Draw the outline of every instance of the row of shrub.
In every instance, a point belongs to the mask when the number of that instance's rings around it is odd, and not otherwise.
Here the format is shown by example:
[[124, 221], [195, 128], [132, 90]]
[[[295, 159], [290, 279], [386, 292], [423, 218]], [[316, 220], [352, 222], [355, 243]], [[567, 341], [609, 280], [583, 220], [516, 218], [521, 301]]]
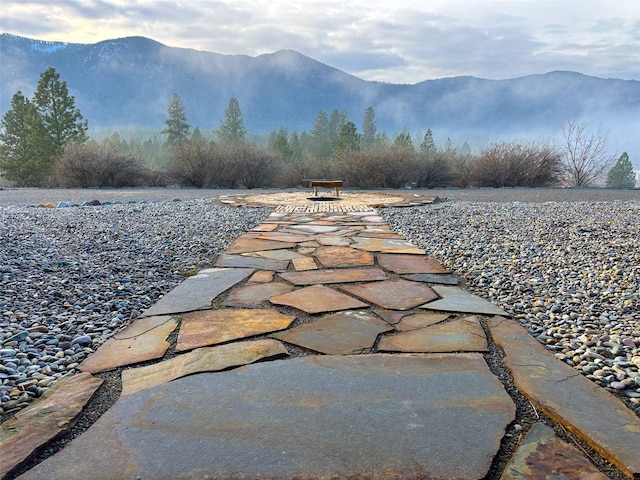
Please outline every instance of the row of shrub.
[[308, 178], [338, 178], [344, 180], [346, 186], [357, 188], [401, 188], [409, 186], [416, 188], [487, 186], [494, 187], [537, 186], [551, 186], [560, 183], [563, 174], [561, 153], [550, 144], [531, 142], [495, 143], [477, 155], [449, 150], [416, 151], [412, 148], [395, 145], [363, 151], [344, 150], [328, 160], [320, 160], [309, 157], [293, 160], [284, 160], [274, 152], [247, 141], [224, 145], [202, 139], [192, 139], [177, 147], [165, 167], [151, 167], [130, 154], [93, 141], [68, 146], [57, 162], [50, 183], [56, 186], [73, 187], [178, 186], [204, 188], [237, 188], [298, 187]]

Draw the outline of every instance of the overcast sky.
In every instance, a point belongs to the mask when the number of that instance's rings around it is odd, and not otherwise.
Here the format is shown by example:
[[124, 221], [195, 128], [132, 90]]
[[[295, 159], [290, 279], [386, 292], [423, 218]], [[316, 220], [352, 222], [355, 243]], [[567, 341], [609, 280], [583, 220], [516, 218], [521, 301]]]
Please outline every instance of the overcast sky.
[[293, 49], [320, 61], [365, 79], [399, 83], [414, 83], [428, 79], [462, 75], [501, 79], [557, 70], [572, 70], [595, 76], [640, 80], [640, 0], [476, 0], [458, 1], [436, 0], [342, 0], [335, 1], [278, 0], [186, 0], [178, 1], [138, 0], [1, 0], [0, 31], [45, 40], [85, 43], [136, 35], [148, 37], [170, 46], [190, 48], [226, 54], [243, 54], [254, 56], [283, 49]]

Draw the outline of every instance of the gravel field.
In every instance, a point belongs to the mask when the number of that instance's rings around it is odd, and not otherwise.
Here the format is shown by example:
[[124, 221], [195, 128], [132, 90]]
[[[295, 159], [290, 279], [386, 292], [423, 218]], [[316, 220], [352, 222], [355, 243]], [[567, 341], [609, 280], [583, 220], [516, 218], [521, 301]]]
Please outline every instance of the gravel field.
[[[210, 265], [235, 237], [259, 223], [271, 210], [262, 208], [228, 208], [212, 200], [226, 194], [269, 192], [265, 190], [141, 189], [93, 190], [0, 189], [0, 422], [5, 420], [40, 396], [63, 376], [75, 374], [78, 363], [146, 308], [196, 270]], [[569, 189], [438, 189], [411, 192], [433, 194], [449, 200], [425, 207], [380, 209], [390, 226], [452, 269], [474, 293], [489, 299], [511, 313], [561, 359], [621, 398], [640, 416], [640, 190]], [[33, 464], [54, 453], [91, 425], [120, 396], [119, 370], [99, 374], [105, 381], [70, 433], [46, 447]], [[99, 207], [30, 208], [26, 206], [64, 201], [78, 203], [94, 200], [126, 203]], [[512, 386], [506, 385], [517, 404], [519, 422], [535, 421], [537, 414]], [[500, 368], [495, 350], [491, 368]], [[517, 446], [515, 439], [502, 448], [510, 450]], [[624, 478], [611, 470], [610, 478]], [[509, 374], [495, 371], [504, 380]]]

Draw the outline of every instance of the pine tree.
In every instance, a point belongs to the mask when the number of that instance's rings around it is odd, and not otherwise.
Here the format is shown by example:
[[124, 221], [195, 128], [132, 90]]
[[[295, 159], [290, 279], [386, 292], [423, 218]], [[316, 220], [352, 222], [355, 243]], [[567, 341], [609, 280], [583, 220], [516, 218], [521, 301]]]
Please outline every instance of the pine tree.
[[413, 149], [413, 145], [410, 133], [408, 132], [406, 128], [404, 128], [400, 134], [394, 139], [394, 145], [402, 147], [411, 148]]
[[375, 113], [373, 107], [369, 106], [366, 110], [364, 115], [362, 129], [363, 133], [361, 139], [362, 137], [362, 145], [364, 150], [371, 149], [375, 144], [377, 128], [376, 127]]
[[167, 135], [165, 146], [169, 148], [175, 148], [184, 144], [187, 140], [189, 136], [190, 125], [186, 121], [185, 105], [183, 103], [177, 93], [173, 93], [172, 97], [170, 98], [167, 111], [168, 116], [165, 120], [166, 128], [161, 131], [161, 133]]
[[15, 183], [19, 186], [41, 186], [53, 168], [53, 154], [55, 150], [52, 140], [47, 131], [42, 118], [39, 114], [34, 104], [19, 91], [12, 98], [11, 107], [5, 114], [0, 123], [0, 170], [6, 179]]
[[225, 110], [225, 116], [224, 120], [220, 122], [219, 128], [217, 132], [219, 139], [222, 143], [230, 144], [243, 143], [245, 142], [246, 131], [241, 111], [238, 100], [234, 97], [229, 100], [228, 106]]
[[633, 188], [635, 185], [635, 175], [632, 164], [627, 153], [623, 152], [613, 167], [609, 170], [606, 183], [606, 186], [614, 188]]
[[328, 115], [324, 110], [320, 110], [317, 115], [310, 133], [310, 146], [312, 155], [317, 159], [324, 160], [331, 158], [333, 151], [333, 144], [329, 119]]
[[336, 143], [334, 149], [334, 153], [350, 152], [359, 151], [360, 149], [360, 140], [356, 125], [352, 121], [347, 121], [340, 129], [338, 141]]
[[42, 119], [43, 124], [50, 138], [54, 148], [53, 155], [58, 157], [62, 152], [66, 143], [71, 142], [81, 143], [87, 140], [86, 132], [88, 128], [87, 121], [83, 121], [81, 113], [75, 106], [75, 100], [73, 96], [69, 96], [66, 82], [60, 80], [60, 76], [52, 66], [41, 74], [34, 95], [33, 103]]
[[420, 145], [420, 152], [427, 154], [434, 154], [437, 150], [433, 139], [433, 135], [431, 129], [428, 129], [424, 136], [423, 141]]

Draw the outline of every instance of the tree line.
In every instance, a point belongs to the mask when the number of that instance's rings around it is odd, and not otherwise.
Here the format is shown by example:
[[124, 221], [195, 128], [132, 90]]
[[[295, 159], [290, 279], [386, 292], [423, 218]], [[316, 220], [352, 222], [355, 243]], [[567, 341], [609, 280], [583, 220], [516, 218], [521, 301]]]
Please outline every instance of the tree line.
[[176, 92], [169, 98], [164, 129], [153, 139], [124, 141], [117, 132], [100, 142], [87, 137], [88, 125], [75, 105], [74, 99], [53, 67], [42, 72], [32, 100], [28, 99], [19, 91], [12, 97], [11, 108], [0, 121], [0, 174], [18, 186], [106, 187], [173, 185], [204, 188], [299, 187], [306, 178], [339, 178], [353, 188], [415, 188], [487, 186], [496, 187], [589, 186], [605, 179], [609, 187], [634, 187], [635, 179], [632, 164], [626, 152], [615, 162], [606, 150], [607, 132], [590, 130], [586, 124], [571, 120], [562, 128], [562, 143], [545, 140], [518, 140], [497, 142], [473, 154], [467, 143], [457, 147], [449, 140], [442, 146], [436, 146], [431, 129], [414, 139], [406, 129], [392, 137], [377, 130], [374, 107], [370, 106], [364, 112], [360, 131], [344, 110], [319, 111], [309, 132], [288, 131], [284, 125], [258, 143], [246, 129], [238, 99], [231, 98], [217, 129], [204, 132], [189, 125], [185, 106]]

